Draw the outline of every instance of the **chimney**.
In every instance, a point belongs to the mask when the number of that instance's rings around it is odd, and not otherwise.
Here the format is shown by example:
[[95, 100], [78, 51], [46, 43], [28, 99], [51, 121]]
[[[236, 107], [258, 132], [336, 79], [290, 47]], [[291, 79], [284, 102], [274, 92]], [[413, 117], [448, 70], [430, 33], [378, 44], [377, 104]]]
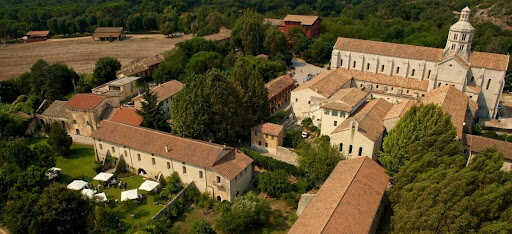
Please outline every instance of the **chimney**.
[[168, 145], [165, 145], [165, 151], [168, 152], [169, 152], [169, 148]]

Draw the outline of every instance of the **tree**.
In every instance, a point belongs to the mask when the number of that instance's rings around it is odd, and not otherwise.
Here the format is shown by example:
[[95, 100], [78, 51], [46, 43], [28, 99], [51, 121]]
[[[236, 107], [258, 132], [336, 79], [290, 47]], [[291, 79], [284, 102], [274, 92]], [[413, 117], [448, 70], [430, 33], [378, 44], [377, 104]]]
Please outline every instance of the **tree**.
[[271, 216], [271, 210], [269, 204], [265, 200], [261, 199], [253, 192], [250, 192], [240, 197], [236, 198], [230, 208], [221, 213], [221, 217], [217, 220], [216, 229], [225, 233], [245, 233], [257, 227], [263, 226], [269, 223]]
[[178, 20], [179, 20], [177, 11], [172, 6], [168, 6], [164, 11], [162, 17], [162, 22], [159, 27], [162, 34], [167, 35], [171, 34], [177, 31], [178, 29]]
[[288, 31], [288, 36], [291, 41], [292, 45], [292, 51], [295, 55], [299, 56], [303, 56], [309, 47], [312, 41], [308, 38], [306, 36], [300, 27], [294, 27]]
[[400, 120], [396, 125], [383, 140], [383, 150], [379, 155], [379, 160], [391, 175], [398, 173], [399, 169], [409, 160], [409, 152], [406, 150], [413, 145], [413, 143], [428, 137], [439, 136], [447, 132], [454, 135], [455, 139], [455, 129], [450, 120], [450, 116], [444, 113], [441, 108], [432, 104], [419, 106], [413, 106]]
[[266, 30], [265, 33], [264, 46], [266, 53], [267, 53], [272, 57], [277, 57], [281, 56], [284, 57], [290, 56], [291, 58], [291, 55], [288, 48], [288, 41], [285, 34], [278, 29], [278, 28], [273, 26], [269, 26]]
[[322, 34], [321, 36], [312, 43], [310, 47], [306, 52], [306, 56], [307, 62], [315, 64], [322, 65], [328, 63], [331, 57], [331, 52], [334, 45], [336, 41], [336, 36], [332, 34]]
[[196, 221], [191, 225], [191, 234], [214, 234], [216, 233], [214, 229], [212, 228], [210, 224], [203, 219]]
[[201, 24], [202, 27], [200, 27], [197, 33], [198, 36], [202, 36], [211, 34], [219, 32], [220, 27], [223, 25], [223, 16], [219, 12], [213, 11], [215, 12], [212, 12], [206, 17], [205, 24]]
[[289, 192], [293, 190], [293, 186], [288, 179], [288, 174], [283, 170], [277, 170], [275, 171], [265, 172], [257, 175], [257, 186], [260, 191], [264, 192], [271, 197], [280, 198], [284, 194]]
[[111, 208], [99, 206], [95, 206], [94, 232], [97, 233], [116, 233], [120, 230], [123, 230], [125, 225], [121, 220], [118, 213], [111, 209]]
[[223, 58], [221, 54], [214, 52], [201, 51], [193, 55], [190, 59], [186, 67], [187, 70], [197, 74], [201, 74], [206, 72], [211, 69], [214, 68], [220, 69], [222, 66], [222, 60]]
[[115, 79], [116, 79], [116, 72], [121, 68], [121, 64], [120, 63], [117, 59], [110, 57], [103, 57], [99, 59], [98, 59], [95, 66], [93, 73], [94, 76], [97, 84], [103, 84]]
[[159, 105], [157, 99], [157, 95], [148, 90], [143, 94], [144, 101], [140, 104], [142, 105], [141, 110], [137, 110], [137, 113], [143, 117], [142, 126], [158, 130], [164, 131], [168, 131], [169, 129], [166, 116], [162, 109], [160, 103]]
[[69, 154], [71, 145], [72, 145], [72, 139], [68, 134], [62, 125], [61, 125], [57, 123], [53, 123], [50, 128], [49, 134], [48, 143], [52, 148], [55, 152], [62, 156], [66, 156]]
[[159, 65], [153, 74], [153, 80], [158, 83], [164, 83], [170, 80], [174, 79], [179, 80], [184, 80], [180, 77], [185, 74], [185, 67], [187, 63], [188, 58], [180, 47], [179, 49], [175, 49], [169, 52], [169, 53], [165, 58], [163, 62]]
[[53, 183], [44, 190], [34, 208], [37, 212], [37, 224], [38, 230], [42, 233], [88, 233], [87, 221], [91, 208], [88, 201], [83, 199], [81, 194], [76, 191], [68, 190], [64, 185], [57, 183]]
[[38, 233], [39, 231], [37, 228], [37, 212], [34, 208], [38, 202], [39, 194], [32, 193], [28, 192], [21, 192], [17, 194], [17, 198], [12, 200], [14, 201], [6, 206], [5, 210], [5, 214], [2, 214], [5, 223], [10, 233], [29, 233], [29, 231], [36, 231], [33, 233]]
[[13, 168], [15, 166], [20, 169], [23, 170], [37, 162], [37, 156], [32, 151], [25, 143], [22, 138], [6, 142], [0, 149], [0, 166], [2, 163], [6, 163]]
[[250, 11], [246, 11], [236, 22], [234, 26], [232, 31], [232, 35], [231, 39], [234, 47], [238, 48], [246, 55], [256, 55], [261, 52], [263, 48], [263, 44], [265, 37], [262, 24], [263, 20], [261, 16], [254, 12]]
[[317, 184], [323, 183], [327, 178], [340, 160], [344, 159], [343, 155], [341, 155], [337, 149], [333, 147], [327, 139], [323, 138], [319, 138], [313, 143], [304, 142], [299, 145], [297, 149], [299, 168], [305, 170], [308, 176], [311, 180]]

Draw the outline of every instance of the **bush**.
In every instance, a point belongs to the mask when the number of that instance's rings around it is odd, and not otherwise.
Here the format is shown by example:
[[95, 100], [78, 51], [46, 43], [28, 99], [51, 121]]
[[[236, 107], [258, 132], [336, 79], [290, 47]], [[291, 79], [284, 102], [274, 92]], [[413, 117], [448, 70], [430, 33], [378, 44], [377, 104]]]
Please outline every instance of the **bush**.
[[303, 177], [299, 178], [295, 185], [297, 193], [301, 194], [305, 193], [314, 187], [314, 182], [312, 181], [307, 177]]
[[194, 184], [191, 184], [186, 190], [184, 195], [185, 199], [188, 203], [197, 203], [200, 199], [201, 194], [197, 188]]
[[275, 171], [265, 172], [257, 176], [257, 187], [260, 191], [264, 192], [270, 196], [276, 198], [281, 198], [282, 194], [287, 193], [294, 190], [294, 186], [289, 182], [288, 178], [288, 174], [284, 170], [280, 169]]
[[286, 119], [287, 115], [287, 113], [283, 110], [281, 110], [277, 112], [270, 117], [268, 118], [267, 122], [269, 122], [277, 124], [281, 124]]
[[191, 225], [191, 234], [214, 234], [216, 233], [209, 223], [207, 222], [203, 219], [196, 221]]
[[120, 157], [116, 166], [114, 174], [116, 177], [122, 174], [127, 173], [126, 164], [126, 162], [125, 162], [123, 157]]
[[198, 207], [208, 210], [214, 207], [214, 201], [210, 198], [208, 193], [201, 193], [199, 197], [199, 199], [196, 204], [198, 205]]
[[295, 192], [290, 192], [282, 194], [281, 199], [287, 203], [290, 207], [297, 207], [298, 203], [297, 197], [297, 193]]
[[69, 154], [71, 145], [72, 145], [72, 139], [67, 133], [63, 126], [59, 124], [55, 123], [51, 125], [51, 126], [49, 134], [48, 143], [52, 148], [52, 150], [62, 156], [66, 156]]
[[295, 130], [291, 130], [287, 131], [283, 140], [283, 146], [285, 147], [292, 148], [296, 148], [303, 140], [302, 135], [302, 131], [298, 129], [293, 129]]
[[296, 177], [300, 177], [305, 175], [305, 172], [302, 170], [293, 165], [268, 157], [262, 156], [262, 155], [255, 152], [246, 148], [241, 148], [242, 151], [247, 155], [252, 158], [257, 166], [263, 168], [267, 170], [272, 171], [280, 169], [284, 170], [287, 174], [292, 175]]

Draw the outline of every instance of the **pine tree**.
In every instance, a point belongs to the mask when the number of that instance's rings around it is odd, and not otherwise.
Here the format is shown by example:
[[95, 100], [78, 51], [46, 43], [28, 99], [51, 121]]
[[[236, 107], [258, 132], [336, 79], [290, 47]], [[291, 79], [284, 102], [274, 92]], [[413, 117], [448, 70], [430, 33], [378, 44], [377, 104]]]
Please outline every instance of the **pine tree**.
[[148, 90], [143, 94], [144, 101], [140, 104], [143, 104], [141, 110], [137, 110], [137, 113], [140, 114], [143, 118], [142, 126], [158, 130], [165, 131], [169, 131], [169, 127], [166, 121], [165, 115], [160, 105], [157, 100], [157, 96], [153, 93]]
[[236, 22], [233, 28], [232, 35], [231, 39], [234, 46], [240, 49], [246, 55], [256, 55], [261, 52], [263, 48], [263, 44], [265, 37], [262, 24], [263, 20], [261, 16], [254, 12], [246, 11]]

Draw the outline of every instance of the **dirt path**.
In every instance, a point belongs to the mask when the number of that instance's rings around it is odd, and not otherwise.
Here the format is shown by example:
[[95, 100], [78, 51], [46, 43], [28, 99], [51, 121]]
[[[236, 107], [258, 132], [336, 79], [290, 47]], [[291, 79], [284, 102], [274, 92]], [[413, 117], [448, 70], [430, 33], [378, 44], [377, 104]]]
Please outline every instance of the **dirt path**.
[[0, 47], [0, 80], [4, 80], [13, 78], [29, 70], [31, 65], [39, 59], [44, 59], [51, 63], [63, 63], [73, 68], [77, 73], [92, 72], [95, 63], [98, 58], [108, 56], [115, 57], [124, 65], [137, 58], [152, 56], [173, 49], [176, 44], [194, 37], [188, 34], [178, 38], [167, 38], [163, 35], [159, 34], [141, 34], [129, 35], [127, 40], [111, 42], [103, 41], [94, 41], [89, 37], [84, 37], [60, 39], [52, 39], [42, 42], [18, 44], [10, 45], [6, 47]]

